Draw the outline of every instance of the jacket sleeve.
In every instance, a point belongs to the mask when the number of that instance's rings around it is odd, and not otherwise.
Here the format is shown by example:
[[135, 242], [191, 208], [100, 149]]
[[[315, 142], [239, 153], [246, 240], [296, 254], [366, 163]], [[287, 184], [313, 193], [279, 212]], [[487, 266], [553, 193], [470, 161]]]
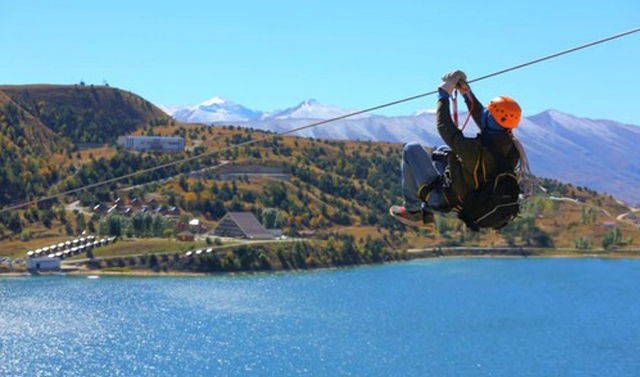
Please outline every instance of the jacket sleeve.
[[456, 154], [461, 157], [475, 153], [477, 148], [475, 139], [470, 139], [465, 137], [452, 120], [450, 112], [449, 99], [447, 98], [440, 98], [437, 103], [436, 118], [437, 129], [442, 139], [452, 150]]
[[483, 129], [482, 120], [481, 118], [484, 108], [482, 104], [477, 98], [471, 90], [465, 96], [464, 94], [465, 101], [467, 108], [471, 110], [473, 119], [479, 129]]

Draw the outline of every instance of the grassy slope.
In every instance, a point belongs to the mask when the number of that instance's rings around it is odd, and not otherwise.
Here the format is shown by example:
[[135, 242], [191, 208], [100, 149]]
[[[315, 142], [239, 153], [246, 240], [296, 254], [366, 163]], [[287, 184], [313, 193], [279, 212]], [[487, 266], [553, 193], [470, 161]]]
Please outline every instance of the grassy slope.
[[[361, 224], [361, 218], [372, 210], [365, 205], [323, 193], [318, 187], [294, 180], [284, 182], [290, 202], [298, 206], [304, 205], [297, 197], [298, 190], [302, 190], [309, 199], [308, 209], [315, 216], [320, 216], [320, 208], [324, 203], [330, 215], [339, 210], [333, 203], [341, 203], [354, 210], [350, 214], [352, 226], [339, 226], [329, 222], [315, 228], [308, 226], [306, 228], [322, 233], [352, 234], [357, 240], [369, 237], [378, 238], [399, 232], [403, 239], [393, 245], [399, 249], [429, 247], [446, 244], [458, 238], [466, 239], [465, 245], [480, 246], [506, 246], [506, 241], [496, 232], [484, 232], [470, 240], [469, 234], [458, 220], [449, 216], [444, 219], [451, 229], [446, 237], [436, 232], [399, 228], [395, 230]], [[611, 220], [603, 210], [614, 216], [627, 211], [626, 207], [609, 197], [590, 194], [569, 185], [564, 196], [579, 195], [588, 197], [586, 205], [567, 202], [553, 202], [540, 198], [531, 201], [535, 206], [536, 225], [551, 236], [556, 247], [573, 247], [576, 237], [587, 237], [596, 248], [600, 246], [603, 236], [609, 231], [603, 227], [603, 222]], [[330, 160], [339, 158], [341, 147], [347, 155], [357, 153], [370, 158], [376, 155], [387, 155], [397, 161], [402, 146], [388, 143], [340, 142], [326, 142], [290, 137], [284, 137], [280, 145], [292, 148], [292, 156], [288, 157], [274, 154], [271, 148], [258, 145], [252, 148], [260, 148], [261, 159], [240, 154], [232, 162], [237, 164], [260, 163], [276, 166], [297, 161], [297, 165], [308, 167], [314, 175], [328, 174], [341, 179], [350, 179], [358, 189], [369, 189], [375, 192], [376, 188], [368, 186], [365, 180], [339, 176], [334, 170], [321, 168], [317, 164], [318, 160]], [[170, 126], [158, 126], [153, 129], [156, 134], [171, 135], [183, 128], [186, 132], [187, 146], [199, 145], [211, 151], [226, 147], [235, 134], [247, 135], [248, 131], [218, 127], [209, 127], [192, 124], [178, 124]], [[48, 240], [37, 239], [24, 243], [18, 241], [2, 242], [0, 254], [18, 255], [24, 251], [49, 244]], [[251, 180], [249, 184], [238, 182], [238, 188], [260, 194], [268, 183], [277, 180], [265, 177]], [[155, 191], [156, 197], [162, 198], [161, 192], [173, 192], [178, 198], [187, 195], [174, 180], [166, 182]], [[634, 225], [618, 223], [625, 239], [631, 237], [637, 247], [638, 230]], [[103, 148], [84, 151], [78, 163], [86, 163], [89, 155], [111, 156], [114, 151]], [[34, 227], [34, 232], [52, 236], [51, 241], [61, 239], [61, 225], [55, 223], [51, 231]], [[114, 250], [115, 254], [137, 253], [141, 248], [152, 247], [146, 240], [136, 245], [129, 243], [131, 248]], [[300, 162], [310, 148], [323, 148], [324, 154], [309, 163]], [[598, 213], [590, 217], [596, 220], [584, 221], [583, 208], [587, 211], [591, 208]], [[399, 201], [400, 197], [384, 197], [389, 204]], [[205, 186], [212, 185], [213, 179], [201, 179]], [[263, 136], [263, 132], [253, 131], [253, 139]], [[390, 179], [394, 179], [400, 172], [389, 172]], [[208, 221], [209, 226], [215, 226], [216, 221]], [[133, 133], [142, 134], [143, 130], [139, 129]], [[71, 213], [66, 218], [74, 218]], [[169, 247], [164, 243], [163, 250]], [[364, 215], [358, 216], [356, 211]]]
[[[171, 122], [170, 118], [158, 108], [141, 97], [119, 89], [102, 86], [58, 85], [24, 85], [22, 86], [0, 86], [0, 91], [7, 95], [13, 102], [21, 107], [28, 116], [37, 120], [48, 129], [54, 133], [72, 143], [91, 143], [104, 144], [108, 142], [114, 142], [117, 137], [134, 132], [148, 125]], [[63, 153], [76, 149], [64, 146]]]
[[[555, 246], [561, 248], [573, 248], [575, 237], [589, 238], [595, 247], [599, 247], [603, 236], [609, 231], [602, 225], [606, 221], [613, 221], [616, 215], [626, 212], [629, 208], [610, 197], [587, 192], [568, 184], [564, 196], [588, 196], [587, 203], [557, 202], [541, 197], [531, 199], [530, 202], [535, 204], [537, 217], [536, 224], [553, 238]], [[404, 234], [407, 247], [425, 247], [442, 244], [447, 240], [439, 234], [419, 230], [407, 229]], [[349, 227], [341, 227], [333, 225], [321, 230], [327, 232], [337, 232], [354, 235], [358, 238], [364, 238], [368, 235], [375, 238], [389, 233], [389, 231], [375, 226], [363, 226], [358, 224], [358, 217], [353, 217], [354, 225]], [[294, 148], [293, 156], [287, 158], [270, 154], [269, 148], [262, 148], [263, 161], [270, 163], [286, 160], [290, 161], [303, 154], [303, 148], [319, 143], [308, 139], [285, 137], [283, 144]], [[237, 132], [213, 126], [213, 135], [201, 144], [209, 149], [221, 148], [225, 145], [224, 140]], [[467, 242], [467, 244], [482, 246], [506, 246], [506, 241], [494, 231], [484, 231], [476, 241]], [[365, 156], [375, 154], [373, 150], [367, 151], [371, 143], [348, 141], [344, 143], [347, 153], [358, 152]], [[638, 229], [630, 223], [618, 222], [624, 237], [631, 237], [637, 242]], [[321, 193], [317, 187], [307, 187], [306, 191], [312, 199], [310, 207], [313, 211], [323, 203], [319, 200]], [[385, 153], [398, 154], [401, 146], [388, 143], [373, 143]], [[269, 178], [263, 178], [262, 181], [254, 181], [248, 186], [240, 184], [239, 188], [260, 192]], [[322, 144], [327, 159], [335, 158], [338, 153], [338, 147], [327, 144]], [[468, 233], [457, 219], [451, 215], [446, 215], [447, 220], [453, 227], [460, 226], [460, 231], [455, 235]], [[584, 211], [595, 211], [594, 221], [582, 221]], [[179, 187], [174, 185], [170, 189], [179, 196], [185, 194]], [[156, 128], [159, 133], [172, 133], [174, 128]], [[318, 174], [324, 173], [335, 174], [324, 171], [312, 165], [312, 170]], [[350, 202], [352, 207], [365, 211], [366, 207]], [[240, 157], [236, 163], [248, 162], [252, 159]], [[286, 182], [291, 193], [296, 189], [292, 183]], [[191, 130], [201, 128], [199, 125], [185, 125]], [[330, 213], [337, 210], [334, 206], [328, 205]], [[401, 198], [389, 198], [390, 202], [399, 200]], [[293, 198], [294, 203], [299, 204], [295, 198]], [[340, 201], [342, 198], [333, 198]], [[290, 197], [296, 197], [292, 193]]]
[[24, 145], [19, 145], [20, 149], [28, 144], [40, 157], [46, 157], [50, 156], [56, 152], [62, 150], [71, 144], [52, 131], [43, 124], [35, 117], [14, 101], [5, 93], [0, 88], [0, 110], [9, 105], [16, 106], [21, 114], [20, 117], [20, 127], [24, 133]]
[[[56, 85], [43, 85], [8, 85], [0, 86], [0, 109], [10, 104], [17, 107], [21, 113], [21, 122], [20, 126], [25, 135], [23, 144], [16, 147], [30, 146], [33, 150], [34, 157], [46, 159], [51, 164], [62, 167], [67, 167], [73, 165], [77, 166], [90, 162], [90, 155], [97, 159], [101, 157], [109, 158], [116, 153], [113, 148], [101, 147], [86, 151], [74, 152], [71, 156], [68, 152], [76, 149], [72, 140], [54, 131], [42, 122], [43, 115], [49, 110], [61, 109], [70, 110], [74, 119], [81, 119], [86, 111], [90, 110], [97, 114], [105, 114], [130, 123], [135, 127], [126, 133], [140, 134], [142, 129], [150, 122], [162, 120], [170, 123], [170, 118], [161, 110], [146, 100], [134, 94], [115, 88], [102, 86]], [[121, 136], [124, 132], [120, 134], [111, 132], [113, 136]], [[81, 157], [77, 158], [75, 153], [80, 153]]]
[[[1, 91], [18, 103], [39, 103], [44, 102], [44, 106], [58, 107], [65, 106], [79, 113], [91, 107], [95, 110], [99, 109], [112, 114], [123, 113], [136, 122], [143, 123], [155, 118], [169, 118], [164, 112], [149, 102], [134, 94], [115, 88], [103, 86], [55, 85], [46, 85], [10, 85], [0, 86]], [[90, 94], [92, 99], [88, 100], [81, 94]]]

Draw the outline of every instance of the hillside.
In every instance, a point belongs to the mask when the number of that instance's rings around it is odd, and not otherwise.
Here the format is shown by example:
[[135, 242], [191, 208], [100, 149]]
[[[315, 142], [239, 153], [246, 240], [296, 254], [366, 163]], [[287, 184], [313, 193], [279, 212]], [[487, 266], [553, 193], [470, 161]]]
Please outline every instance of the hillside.
[[[71, 144], [53, 132], [1, 91], [0, 93], [0, 207], [7, 204], [23, 201], [32, 196], [41, 196], [46, 194], [48, 185], [57, 180], [60, 167], [52, 161], [52, 157], [71, 148]], [[3, 214], [3, 219], [7, 220], [7, 214]]]
[[[560, 180], [611, 194], [632, 204], [640, 203], [640, 191], [635, 189], [640, 183], [640, 150], [636, 147], [640, 141], [640, 127], [621, 124], [610, 121], [594, 120], [576, 117], [556, 111], [548, 111], [524, 119], [515, 133], [527, 150], [535, 174]], [[437, 132], [434, 114], [423, 114], [416, 116], [394, 117], [377, 116], [364, 119], [346, 119], [325, 126], [308, 129], [300, 132], [301, 136], [329, 139], [339, 139], [385, 141], [403, 143], [409, 141], [419, 141], [426, 145], [437, 146], [443, 143]], [[311, 119], [286, 119], [270, 121], [256, 121], [245, 123], [249, 126], [271, 131], [280, 132], [313, 123]], [[467, 136], [472, 137], [478, 132], [476, 127], [471, 120], [465, 130]]]
[[[0, 244], [2, 252], [13, 255], [63, 239], [84, 230], [125, 237], [172, 237], [192, 218], [199, 218], [209, 230], [228, 211], [251, 211], [271, 227], [281, 228], [286, 235], [310, 235], [329, 241], [337, 237], [349, 237], [358, 245], [369, 245], [374, 241], [386, 249], [432, 248], [445, 246], [512, 247], [558, 247], [584, 250], [637, 247], [638, 229], [634, 215], [617, 222], [616, 217], [631, 210], [613, 198], [585, 189], [550, 180], [544, 182], [550, 196], [564, 197], [563, 202], [540, 197], [528, 200], [520, 218], [502, 232], [471, 233], [453, 215], [437, 216], [435, 232], [408, 229], [391, 218], [387, 212], [389, 206], [400, 201], [400, 144], [307, 139], [296, 137], [275, 137], [264, 132], [245, 128], [179, 124], [153, 127], [152, 133], [163, 135], [183, 135], [194, 149], [182, 154], [133, 153], [125, 151], [88, 160], [86, 156], [95, 150], [83, 151], [81, 164], [72, 177], [62, 177], [68, 188], [126, 174], [187, 156], [213, 151], [246, 141], [267, 137], [266, 141], [236, 149], [228, 149], [220, 155], [124, 181], [121, 186], [140, 185], [133, 189], [121, 190], [114, 185], [66, 199], [52, 210], [17, 211], [21, 223], [20, 232], [13, 232], [6, 223], [0, 230], [4, 236]], [[120, 215], [91, 215], [91, 208], [98, 204], [110, 206], [119, 196], [127, 206], [132, 200], [154, 200], [157, 206], [175, 206], [179, 213], [176, 222], [164, 220], [161, 215], [148, 214]], [[80, 199], [84, 209], [75, 212], [65, 204]], [[224, 172], [215, 168], [222, 161], [226, 162]]]
[[62, 138], [47, 127], [38, 119], [28, 112], [4, 93], [0, 90], [0, 116], [2, 117], [3, 127], [1, 134], [3, 136], [19, 147], [25, 154], [38, 154], [44, 156], [48, 156], [60, 152], [69, 147], [69, 143]]
[[20, 86], [0, 86], [0, 92], [4, 94], [31, 116], [56, 134], [76, 144], [101, 144], [114, 141], [118, 136], [127, 134], [147, 125], [166, 124], [170, 121], [168, 116], [154, 105], [137, 95], [119, 89], [104, 86], [84, 85], [24, 85]]
[[[536, 115], [525, 117], [515, 133], [522, 142], [528, 152], [534, 173], [543, 176], [557, 179], [611, 194], [631, 204], [640, 203], [640, 190], [635, 189], [640, 183], [640, 150], [636, 147], [640, 142], [640, 127], [607, 120], [597, 120], [578, 117], [555, 110], [549, 110]], [[430, 146], [436, 146], [443, 143], [436, 129], [434, 111], [422, 111], [416, 114], [405, 116], [383, 116], [372, 114], [362, 114], [328, 124], [299, 131], [295, 135], [319, 139], [387, 141], [401, 143], [417, 141]], [[217, 99], [216, 106], [208, 106], [209, 101], [194, 107], [170, 112], [177, 121], [194, 121], [210, 124], [233, 124], [275, 132], [282, 132], [308, 125], [319, 120], [340, 116], [354, 111], [326, 105], [313, 100], [305, 101], [294, 107], [269, 113], [251, 111], [237, 104]], [[471, 120], [464, 133], [471, 137], [478, 132]], [[242, 107], [243, 113], [235, 112]]]
[[[437, 216], [436, 232], [408, 229], [393, 221], [387, 213], [389, 206], [400, 201], [400, 144], [307, 139], [303, 138], [276, 137], [256, 147], [247, 148], [220, 156], [236, 166], [261, 164], [279, 167], [293, 177], [289, 179], [245, 175], [234, 178], [213, 172], [194, 178], [185, 177], [182, 184], [171, 183], [163, 189], [176, 197], [175, 202], [180, 206], [215, 223], [216, 214], [207, 211], [207, 203], [230, 210], [252, 210], [260, 215], [265, 208], [276, 208], [281, 218], [281, 226], [293, 234], [305, 231], [321, 234], [341, 233], [364, 239], [368, 236], [383, 239], [390, 245], [405, 247], [475, 245], [498, 246], [515, 245], [569, 247], [583, 247], [581, 240], [593, 247], [600, 247], [606, 234], [616, 227], [615, 216], [630, 210], [611, 197], [553, 180], [544, 180], [544, 185], [549, 191], [546, 197], [537, 197], [527, 201], [521, 218], [500, 234], [490, 231], [477, 234], [469, 231], [453, 215]], [[191, 133], [195, 139], [206, 139], [201, 146], [210, 149], [261, 137], [262, 132], [230, 127], [193, 127]], [[618, 222], [617, 226], [623, 231], [626, 243], [633, 244], [632, 235], [638, 232], [634, 224]], [[574, 200], [556, 201], [548, 199], [551, 195]]]
[[[0, 86], [0, 175], [0, 207], [25, 201], [30, 198], [46, 196], [51, 191], [66, 189], [83, 182], [75, 182], [74, 173], [79, 166], [91, 162], [92, 158], [106, 157], [111, 158], [116, 150], [101, 145], [114, 142], [118, 136], [149, 129], [157, 125], [167, 124], [174, 122], [160, 110], [139, 96], [115, 88], [78, 85], [25, 85], [21, 86]], [[0, 223], [8, 223], [10, 215], [4, 212]], [[97, 147], [88, 152], [79, 151], [90, 146]]]

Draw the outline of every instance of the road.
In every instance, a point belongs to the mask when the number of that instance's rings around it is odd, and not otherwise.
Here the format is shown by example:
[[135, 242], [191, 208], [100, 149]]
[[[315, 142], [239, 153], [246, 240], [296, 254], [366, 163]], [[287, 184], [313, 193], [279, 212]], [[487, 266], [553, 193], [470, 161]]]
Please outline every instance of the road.
[[[183, 173], [179, 173], [170, 177], [154, 181], [147, 182], [142, 184], [131, 186], [119, 189], [118, 191], [126, 192], [152, 184], [161, 183], [169, 181], [174, 179]], [[222, 160], [219, 164], [214, 166], [201, 169], [192, 171], [185, 174], [190, 175], [195, 173], [199, 173], [208, 171], [218, 169], [230, 163], [230, 161]]]
[[637, 208], [629, 207], [629, 211], [621, 214], [616, 217], [616, 221], [625, 222], [633, 225], [638, 226], [638, 223], [632, 220], [628, 219], [625, 218], [629, 216], [629, 215], [634, 214], [640, 212], [640, 208]]
[[66, 206], [66, 211], [75, 212], [73, 211], [78, 211], [83, 214], [90, 217], [92, 216], [92, 212], [91, 212], [84, 207], [80, 205], [80, 201], [76, 201], [71, 203]]

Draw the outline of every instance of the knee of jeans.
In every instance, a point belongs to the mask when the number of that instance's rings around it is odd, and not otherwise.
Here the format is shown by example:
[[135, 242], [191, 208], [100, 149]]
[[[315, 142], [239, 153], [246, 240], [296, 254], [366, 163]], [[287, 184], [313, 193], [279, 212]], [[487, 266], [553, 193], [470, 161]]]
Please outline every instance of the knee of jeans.
[[423, 147], [420, 143], [416, 142], [409, 142], [404, 145], [403, 152], [403, 156], [411, 155], [412, 154], [416, 153], [417, 150], [421, 150], [424, 148]]

